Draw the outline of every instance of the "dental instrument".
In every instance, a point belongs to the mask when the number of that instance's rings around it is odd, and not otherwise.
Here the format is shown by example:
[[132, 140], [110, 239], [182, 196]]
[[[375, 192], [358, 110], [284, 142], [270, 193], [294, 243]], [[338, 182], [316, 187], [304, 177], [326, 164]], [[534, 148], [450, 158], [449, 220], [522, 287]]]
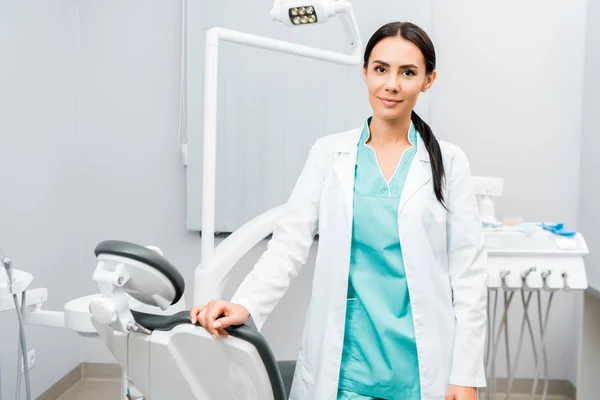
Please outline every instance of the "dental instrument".
[[[7, 293], [4, 297], [12, 296], [12, 298], [18, 319], [19, 332], [17, 366], [17, 375], [16, 398], [20, 400], [21, 382], [21, 366], [23, 369], [25, 379], [26, 399], [31, 400], [31, 388], [28, 364], [27, 355], [27, 346], [25, 334], [24, 310], [27, 298], [26, 293], [26, 289], [32, 279], [31, 275], [12, 269], [12, 260], [3, 254], [2, 264], [6, 272], [7, 280], [4, 285], [0, 281], [0, 298], [3, 294], [4, 288], [6, 289]], [[8, 306], [3, 307], [0, 301], [0, 312]], [[17, 299], [20, 293], [22, 300]]]
[[[580, 233], [565, 230], [563, 224], [521, 223], [515, 226], [504, 225], [496, 218], [493, 197], [502, 196], [503, 184], [502, 179], [487, 177], [474, 177], [475, 189], [480, 211], [488, 253], [488, 342], [486, 346], [486, 368], [489, 382], [484, 397], [489, 400], [496, 395], [497, 376], [496, 361], [502, 334], [504, 334], [508, 386], [505, 395], [505, 399], [510, 399], [516, 373], [518, 368], [526, 329], [532, 345], [535, 371], [531, 392], [532, 399], [535, 394], [539, 380], [543, 379], [542, 399], [546, 399], [548, 388], [548, 365], [546, 341], [550, 310], [554, 292], [561, 290], [585, 290], [587, 286], [587, 278], [583, 257], [589, 253], [585, 240]], [[523, 311], [516, 350], [513, 358], [510, 350], [508, 322], [508, 312], [516, 291], [520, 292]], [[529, 314], [529, 310], [534, 295], [536, 296], [539, 325], [539, 332], [536, 338]], [[498, 297], [502, 289], [504, 296], [504, 308], [500, 321], [500, 326], [496, 329]], [[550, 294], [545, 310], [542, 307], [542, 291]], [[490, 294], [494, 294], [494, 303], [492, 311], [489, 302]]]
[[[546, 343], [550, 313], [554, 292], [561, 290], [585, 290], [587, 286], [587, 278], [583, 257], [589, 252], [583, 236], [578, 233], [569, 238], [558, 236], [547, 230], [524, 231], [515, 227], [502, 226], [502, 228], [486, 229], [485, 236], [488, 252], [488, 288], [497, 292], [504, 291], [505, 300], [500, 329], [492, 331], [491, 343], [486, 360], [490, 386], [485, 392], [485, 399], [491, 399], [496, 393], [496, 380], [497, 372], [495, 366], [501, 331], [504, 333], [506, 347], [509, 348], [507, 323], [506, 319], [513, 295], [516, 291], [520, 291], [524, 312], [521, 321], [516, 353], [507, 351], [507, 376], [508, 384], [505, 399], [511, 398], [511, 393], [521, 354], [525, 332], [527, 329], [533, 347], [535, 374], [531, 390], [531, 397], [535, 394], [539, 381], [543, 380], [542, 400], [547, 398], [548, 384], [548, 363]], [[537, 299], [539, 330], [536, 336], [532, 328], [529, 314], [533, 296]], [[548, 301], [544, 309], [542, 299], [543, 292], [549, 293]], [[495, 314], [490, 315], [492, 330], [497, 319]]]
[[571, 237], [575, 236], [576, 232], [571, 230], [566, 229], [562, 223], [554, 224], [548, 224], [544, 223], [539, 225], [544, 229], [549, 231], [557, 235], [559, 235], [567, 237]]

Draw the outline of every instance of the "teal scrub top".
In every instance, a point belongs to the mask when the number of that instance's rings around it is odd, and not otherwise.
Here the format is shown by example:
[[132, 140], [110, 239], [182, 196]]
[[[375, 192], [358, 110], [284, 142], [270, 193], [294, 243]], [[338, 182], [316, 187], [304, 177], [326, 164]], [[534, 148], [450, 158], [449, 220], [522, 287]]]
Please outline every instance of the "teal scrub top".
[[417, 132], [412, 122], [407, 136], [412, 146], [403, 153], [395, 172], [388, 184], [379, 168], [375, 152], [366, 142], [370, 138], [369, 119], [365, 124], [358, 146], [355, 173], [352, 242], [344, 341], [339, 384], [339, 390], [387, 400], [420, 400], [419, 368], [412, 315], [398, 228], [398, 210], [400, 198], [409, 169], [417, 149]]

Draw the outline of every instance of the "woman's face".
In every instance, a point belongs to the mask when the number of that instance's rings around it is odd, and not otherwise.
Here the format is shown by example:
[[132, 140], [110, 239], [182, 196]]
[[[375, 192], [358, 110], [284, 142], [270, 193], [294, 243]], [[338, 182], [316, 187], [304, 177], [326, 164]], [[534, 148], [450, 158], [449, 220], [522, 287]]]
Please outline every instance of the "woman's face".
[[436, 72], [426, 75], [424, 56], [416, 45], [400, 37], [390, 37], [380, 41], [373, 49], [368, 61], [367, 67], [363, 69], [363, 76], [367, 85], [370, 104], [373, 110], [373, 116], [388, 120], [403, 118], [410, 114], [416, 104], [420, 93], [428, 90], [435, 79]]

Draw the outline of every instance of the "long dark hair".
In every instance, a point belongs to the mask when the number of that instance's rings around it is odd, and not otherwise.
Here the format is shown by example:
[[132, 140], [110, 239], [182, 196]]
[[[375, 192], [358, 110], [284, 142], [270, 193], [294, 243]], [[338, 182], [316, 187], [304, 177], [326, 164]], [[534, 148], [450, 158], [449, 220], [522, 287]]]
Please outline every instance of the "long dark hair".
[[[434, 46], [430, 38], [425, 31], [413, 23], [407, 22], [393, 22], [385, 25], [380, 28], [372, 35], [365, 48], [363, 68], [367, 69], [370, 56], [375, 46], [381, 41], [389, 37], [400, 37], [415, 44], [420, 50], [424, 57], [426, 69], [426, 74], [430, 74], [435, 70], [436, 64], [436, 56]], [[441, 151], [439, 144], [429, 125], [422, 120], [413, 109], [411, 115], [411, 119], [416, 129], [420, 134], [422, 138], [429, 155], [431, 164], [435, 196], [440, 203], [445, 206], [442, 188], [445, 178], [445, 174]]]

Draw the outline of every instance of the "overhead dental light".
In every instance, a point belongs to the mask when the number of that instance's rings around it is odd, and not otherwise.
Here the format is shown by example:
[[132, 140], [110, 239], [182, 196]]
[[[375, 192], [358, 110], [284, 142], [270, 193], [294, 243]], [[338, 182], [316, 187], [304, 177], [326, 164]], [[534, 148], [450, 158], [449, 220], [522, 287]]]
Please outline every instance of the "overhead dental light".
[[295, 26], [319, 23], [324, 23], [332, 16], [336, 15], [335, 4], [338, 2], [333, 0], [325, 1], [316, 0], [311, 2], [311, 1], [276, 0], [272, 9], [271, 14], [272, 19], [283, 23], [289, 26]]
[[288, 26], [299, 26], [325, 23], [331, 18], [339, 14], [341, 14], [347, 34], [351, 37], [352, 44], [360, 41], [352, 6], [350, 2], [345, 0], [275, 0], [271, 13], [271, 18]]
[[311, 6], [301, 7], [296, 7], [289, 9], [288, 14], [289, 12], [289, 20], [295, 25], [307, 24], [314, 23], [318, 23], [317, 14], [315, 8]]
[[271, 18], [275, 21], [281, 22], [289, 26], [314, 24], [327, 22], [329, 16], [335, 15], [332, 5], [333, 1], [310, 1], [276, 0], [271, 11]]

